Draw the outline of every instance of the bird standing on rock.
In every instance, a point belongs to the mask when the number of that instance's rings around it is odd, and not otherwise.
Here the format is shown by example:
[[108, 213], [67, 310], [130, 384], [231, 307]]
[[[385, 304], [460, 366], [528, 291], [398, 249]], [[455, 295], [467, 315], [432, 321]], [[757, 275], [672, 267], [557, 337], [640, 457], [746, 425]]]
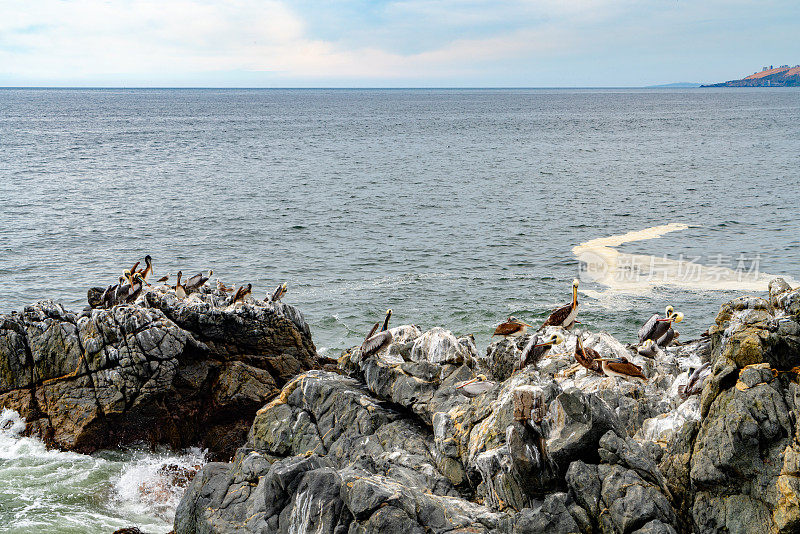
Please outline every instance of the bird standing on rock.
[[706, 361], [703, 365], [693, 371], [690, 376], [686, 385], [682, 385], [678, 387], [678, 394], [681, 399], [685, 400], [693, 395], [700, 394], [702, 391], [706, 380], [711, 374], [711, 363]]
[[497, 336], [502, 336], [505, 338], [523, 336], [530, 325], [520, 320], [513, 316], [509, 316], [507, 321], [497, 326], [493, 334], [490, 338]]
[[181, 299], [186, 298], [187, 294], [185, 287], [181, 283], [182, 271], [178, 270], [177, 277], [175, 288], [175, 292], [177, 297]]
[[641, 379], [647, 381], [646, 376], [642, 373], [642, 368], [622, 357], [617, 358], [601, 358], [597, 359], [602, 365], [602, 370], [605, 375], [611, 377], [616, 377], [628, 379], [633, 378]]
[[637, 353], [643, 356], [651, 358], [655, 358], [658, 354], [658, 345], [651, 339], [646, 339], [637, 349]]
[[564, 340], [562, 336], [557, 333], [552, 333], [545, 341], [538, 335], [533, 335], [522, 351], [519, 360], [515, 366], [515, 370], [520, 370], [530, 364], [536, 365], [554, 344], [561, 344]]
[[566, 329], [571, 329], [577, 321], [578, 307], [578, 303], [577, 292], [579, 284], [578, 280], [574, 278], [572, 285], [572, 301], [569, 303], [553, 311], [546, 321], [542, 325], [538, 330], [541, 330], [548, 326], [560, 326]]
[[273, 293], [270, 299], [273, 302], [278, 302], [285, 294], [287, 290], [287, 283], [285, 282], [279, 285], [278, 286]]
[[376, 334], [375, 333], [380, 322], [376, 322], [362, 344], [361, 349], [362, 356], [370, 356], [379, 352], [386, 347], [390, 345], [394, 337], [388, 327], [389, 320], [392, 314], [392, 310], [388, 308], [381, 331]]
[[658, 314], [653, 314], [640, 329], [638, 333], [639, 342], [643, 344], [645, 340], [650, 339], [656, 341], [664, 335], [671, 326], [673, 322], [678, 323], [682, 321], [683, 317], [682, 313], [675, 313], [673, 306], [667, 306], [665, 310], [665, 317], [661, 318]]
[[580, 336], [577, 336], [574, 352], [574, 358], [578, 363], [587, 369], [593, 371], [598, 374], [604, 374], [602, 366], [602, 359], [599, 353], [593, 349], [584, 347]]
[[248, 282], [247, 286], [240, 286], [230, 300], [228, 304], [234, 304], [238, 302], [244, 302], [244, 299], [250, 295], [252, 291], [252, 284]]
[[488, 380], [486, 376], [482, 374], [478, 374], [475, 378], [456, 384], [455, 390], [464, 396], [472, 398], [482, 394], [495, 388], [496, 386], [495, 382]]

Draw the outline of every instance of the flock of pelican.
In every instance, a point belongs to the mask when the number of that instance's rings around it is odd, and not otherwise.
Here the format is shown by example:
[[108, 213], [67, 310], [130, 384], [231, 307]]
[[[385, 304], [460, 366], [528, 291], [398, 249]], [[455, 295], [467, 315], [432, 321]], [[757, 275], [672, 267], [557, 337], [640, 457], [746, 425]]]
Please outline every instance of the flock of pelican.
[[[131, 269], [125, 269], [119, 278], [117, 284], [109, 285], [103, 292], [100, 300], [104, 308], [110, 308], [119, 304], [133, 303], [140, 295], [145, 286], [153, 286], [147, 279], [154, 275], [153, 263], [150, 255], [146, 255], [144, 259], [145, 267], [140, 269], [141, 262], [137, 261]], [[167, 285], [170, 275], [168, 274], [158, 279], [155, 283], [162, 284], [173, 291], [178, 299], [185, 299], [193, 293], [197, 293], [206, 287], [214, 270], [209, 270], [206, 276], [202, 272], [182, 281], [183, 273], [179, 270], [176, 277], [176, 282], [174, 286]], [[227, 304], [231, 305], [244, 302], [252, 293], [252, 284], [242, 285], [234, 291], [233, 287], [226, 286], [221, 280], [216, 279], [216, 290], [224, 294], [232, 294], [228, 297]], [[267, 295], [264, 299], [273, 302], [278, 302], [285, 294], [287, 290], [287, 282], [278, 285], [271, 295]]]
[[[683, 321], [683, 314], [675, 311], [672, 306], [667, 306], [664, 317], [654, 313], [638, 331], [638, 354], [655, 359], [659, 349], [667, 348], [679, 336], [673, 327]], [[573, 352], [575, 361], [593, 373], [610, 377], [647, 381], [643, 369], [624, 357], [604, 357], [595, 350], [584, 346], [580, 335], [578, 334]], [[520, 353], [513, 372], [519, 371], [530, 365], [536, 365], [553, 346], [565, 342], [561, 334], [554, 332], [545, 338], [539, 333], [532, 336]], [[572, 300], [553, 311], [536, 332], [540, 332], [547, 326], [559, 327], [569, 330], [578, 324], [578, 290], [579, 282], [576, 278], [572, 284]], [[388, 309], [382, 327], [379, 331], [380, 322], [376, 322], [366, 337], [361, 347], [362, 354], [366, 357], [377, 353], [392, 343], [392, 335], [388, 327], [392, 311]], [[457, 384], [456, 391], [468, 397], [474, 397], [494, 388], [496, 384], [480, 374], [474, 378]], [[499, 336], [510, 338], [523, 336], [532, 325], [512, 316], [496, 328], [491, 337]], [[706, 364], [693, 372], [688, 384], [679, 388], [679, 395], [683, 398], [700, 393], [704, 381], [710, 372], [710, 366]]]

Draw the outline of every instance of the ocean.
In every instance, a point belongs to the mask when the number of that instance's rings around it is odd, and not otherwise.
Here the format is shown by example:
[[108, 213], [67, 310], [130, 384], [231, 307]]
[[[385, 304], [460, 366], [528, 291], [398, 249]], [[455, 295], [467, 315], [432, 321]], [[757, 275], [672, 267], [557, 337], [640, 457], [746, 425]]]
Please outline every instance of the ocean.
[[[315, 90], [115, 89], [0, 89], [0, 313], [19, 309], [39, 299], [52, 298], [75, 310], [85, 307], [87, 288], [112, 284], [123, 270], [150, 253], [157, 276], [210, 269], [226, 283], [252, 284], [259, 299], [287, 280], [286, 301], [304, 312], [319, 351], [332, 357], [358, 342], [388, 307], [394, 309], [393, 322], [445, 327], [459, 334], [473, 333], [482, 350], [495, 326], [511, 314], [535, 325], [570, 298], [572, 278], [580, 278], [581, 326], [632, 341], [642, 320], [671, 303], [686, 316], [679, 329], [685, 341], [711, 326], [720, 304], [739, 294], [763, 291], [772, 275], [800, 281], [800, 90], [791, 88], [715, 89]], [[26, 532], [26, 526], [61, 516], [40, 532], [98, 532], [131, 524], [167, 532], [171, 510], [136, 505], [142, 478], [165, 462], [200, 462], [202, 450], [175, 454], [129, 450], [86, 456], [44, 450], [39, 443], [14, 433], [13, 414], [0, 440], [0, 531]], [[64, 474], [65, 483], [35, 481], [33, 472]], [[60, 508], [63, 494], [72, 505]]]

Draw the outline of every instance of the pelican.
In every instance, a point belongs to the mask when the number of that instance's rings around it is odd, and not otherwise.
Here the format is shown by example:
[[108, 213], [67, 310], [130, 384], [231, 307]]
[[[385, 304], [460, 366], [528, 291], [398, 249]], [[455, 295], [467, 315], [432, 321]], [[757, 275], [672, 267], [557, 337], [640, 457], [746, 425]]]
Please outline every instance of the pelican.
[[589, 348], [585, 348], [582, 344], [581, 338], [579, 335], [576, 339], [576, 343], [574, 351], [574, 357], [577, 362], [584, 367], [599, 374], [604, 374], [602, 366], [602, 359], [599, 353], [593, 349]]
[[130, 303], [135, 301], [141, 293], [143, 286], [145, 282], [141, 272], [137, 272], [133, 278], [134, 283], [131, 286], [128, 294], [126, 298], [125, 297], [126, 302]]
[[113, 298], [114, 292], [117, 286], [115, 285], [109, 285], [103, 293], [101, 297], [100, 302], [102, 303], [102, 307], [107, 308], [111, 307], [113, 304]]
[[657, 342], [656, 342], [659, 347], [665, 348], [669, 346], [679, 335], [671, 326], [662, 336], [658, 338]]
[[379, 352], [386, 347], [390, 345], [393, 339], [392, 333], [388, 328], [389, 321], [392, 314], [392, 310], [388, 308], [381, 330], [377, 334], [373, 334], [380, 323], [376, 323], [362, 344], [361, 349], [363, 356], [370, 356]]
[[277, 302], [285, 295], [287, 288], [287, 283], [285, 282], [282, 284], [278, 285], [272, 295], [270, 300], [273, 302]]
[[665, 318], [660, 318], [658, 314], [653, 314], [639, 330], [638, 335], [640, 344], [642, 343], [647, 339], [652, 339], [655, 341], [665, 334], [671, 324], [670, 318], [674, 315], [674, 308], [670, 305], [665, 308]]
[[223, 292], [229, 292], [233, 291], [233, 288], [231, 287], [226, 286], [220, 279], [217, 279], [216, 283], [216, 287], [218, 291]]
[[686, 400], [690, 395], [700, 394], [708, 377], [711, 373], [711, 362], [706, 362], [692, 373], [689, 378], [687, 385], [678, 387], [678, 393], [681, 399]]
[[646, 339], [637, 349], [637, 353], [643, 356], [651, 358], [656, 358], [658, 351], [658, 345], [651, 339]]
[[177, 274], [177, 279], [175, 289], [176, 296], [181, 299], [186, 298], [187, 293], [184, 285], [181, 284], [182, 271], [179, 270]]
[[152, 259], [150, 255], [146, 255], [144, 259], [146, 265], [145, 269], [140, 271], [143, 281], [147, 282], [147, 277], [154, 273], [153, 272]]
[[553, 345], [562, 343], [564, 339], [559, 333], [552, 333], [545, 341], [538, 335], [533, 335], [522, 351], [514, 370], [520, 370], [530, 364], [537, 365], [545, 354]]
[[157, 280], [157, 283], [164, 283], [168, 281], [170, 277], [170, 275], [168, 274], [162, 277]]
[[240, 301], [244, 303], [244, 299], [248, 297], [251, 293], [252, 289], [252, 284], [248, 282], [247, 286], [240, 286], [230, 300], [229, 304], [233, 304]]
[[486, 376], [482, 374], [478, 374], [475, 378], [459, 383], [455, 386], [455, 390], [464, 396], [472, 398], [482, 394], [495, 388], [496, 386], [495, 382], [488, 380]]
[[202, 272], [195, 275], [190, 278], [184, 283], [184, 287], [187, 292], [197, 290], [205, 284], [213, 273], [213, 270], [209, 270], [209, 276], [207, 277], [203, 276]]
[[600, 358], [596, 361], [601, 361], [603, 373], [607, 376], [625, 378], [638, 378], [647, 381], [647, 380], [640, 367], [634, 364], [623, 357], [617, 358]]
[[560, 326], [569, 329], [575, 324], [578, 312], [578, 303], [577, 292], [579, 284], [579, 279], [574, 279], [572, 283], [572, 301], [569, 303], [553, 311], [546, 321], [541, 325], [540, 330], [547, 326]]
[[496, 336], [502, 336], [505, 338], [522, 336], [530, 325], [520, 320], [513, 316], [509, 316], [506, 322], [499, 324], [490, 339]]
[[131, 286], [132, 285], [126, 282], [126, 277], [120, 277], [114, 295], [114, 303], [117, 304], [123, 301], [128, 296]]
[[137, 270], [137, 268], [141, 262], [139, 261], [137, 261], [130, 270], [124, 272], [132, 273], [131, 274], [136, 272]]

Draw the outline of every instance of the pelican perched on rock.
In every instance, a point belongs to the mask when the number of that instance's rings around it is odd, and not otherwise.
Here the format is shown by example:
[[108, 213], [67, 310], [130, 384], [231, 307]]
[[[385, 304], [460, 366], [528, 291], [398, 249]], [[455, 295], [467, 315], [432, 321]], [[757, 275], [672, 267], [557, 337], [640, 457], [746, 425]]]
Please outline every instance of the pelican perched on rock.
[[216, 279], [216, 289], [221, 292], [229, 292], [233, 291], [233, 287], [226, 286], [220, 279]]
[[478, 374], [475, 378], [456, 384], [455, 390], [465, 396], [470, 398], [475, 397], [493, 389], [496, 387], [495, 382], [488, 380], [486, 376], [482, 374]]
[[687, 385], [678, 387], [678, 393], [681, 399], [685, 400], [692, 395], [700, 394], [704, 386], [705, 382], [711, 373], [711, 362], [707, 362], [693, 371], [688, 380]]
[[179, 270], [177, 274], [177, 279], [175, 287], [175, 292], [177, 297], [181, 299], [186, 298], [187, 294], [185, 287], [181, 283], [182, 271]]
[[128, 271], [126, 271], [126, 276], [119, 278], [119, 282], [116, 287], [113, 298], [114, 304], [118, 304], [126, 299], [129, 293], [131, 287], [130, 283], [126, 281]]
[[584, 347], [580, 336], [577, 336], [574, 352], [574, 358], [578, 363], [587, 369], [599, 374], [604, 374], [602, 366], [602, 359], [599, 353], [593, 349]]
[[375, 332], [380, 323], [376, 322], [362, 344], [361, 349], [362, 356], [370, 356], [379, 352], [383, 349], [391, 344], [393, 337], [392, 333], [388, 328], [389, 321], [392, 314], [392, 310], [388, 309], [381, 329], [376, 335]]
[[656, 342], [659, 347], [665, 348], [669, 346], [680, 334], [670, 327], [665, 334], [658, 338]]
[[145, 282], [141, 273], [142, 272], [137, 272], [133, 278], [133, 283], [132, 283], [127, 296], [125, 299], [126, 302], [131, 303], [135, 301], [141, 293], [143, 286]]
[[544, 340], [538, 335], [533, 335], [521, 352], [519, 360], [515, 366], [515, 370], [520, 370], [530, 364], [536, 365], [553, 345], [563, 343], [564, 339], [559, 333], [554, 333]]
[[506, 322], [502, 323], [498, 326], [496, 328], [493, 334], [490, 338], [497, 336], [502, 336], [505, 338], [522, 336], [530, 325], [520, 320], [513, 316], [509, 316]]
[[185, 282], [184, 287], [187, 292], [196, 291], [205, 284], [213, 273], [213, 270], [209, 270], [208, 276], [204, 276], [202, 272], [195, 275], [190, 278]]
[[623, 357], [617, 358], [601, 358], [596, 361], [600, 361], [602, 365], [602, 371], [606, 376], [623, 378], [627, 379], [632, 378], [637, 378], [646, 381], [647, 380], [640, 367]]
[[143, 270], [139, 271], [141, 273], [143, 282], [147, 282], [147, 277], [154, 273], [153, 272], [152, 259], [150, 255], [146, 255], [144, 259], [146, 267]]
[[541, 325], [540, 330], [548, 326], [560, 326], [569, 329], [575, 324], [578, 312], [578, 303], [577, 292], [579, 284], [578, 280], [574, 278], [572, 285], [572, 301], [552, 312], [546, 321]]
[[278, 302], [285, 294], [287, 290], [287, 283], [285, 282], [279, 285], [278, 286], [273, 293], [270, 299], [273, 302]]
[[[638, 335], [640, 344], [641, 343], [648, 339], [655, 341], [665, 334], [670, 327], [671, 327], [672, 317], [676, 315], [674, 312], [674, 308], [670, 305], [665, 308], [665, 315], [663, 319], [657, 314], [652, 315], [639, 330]], [[680, 320], [676, 320], [675, 322], [679, 322], [684, 317], [680, 313]]]
[[637, 349], [637, 353], [643, 356], [651, 358], [655, 358], [658, 354], [658, 345], [651, 339], [646, 339]]
[[250, 295], [252, 291], [252, 284], [248, 282], [247, 286], [240, 286], [237, 290], [235, 294], [230, 298], [229, 304], [234, 304], [237, 302], [244, 302], [244, 299]]

